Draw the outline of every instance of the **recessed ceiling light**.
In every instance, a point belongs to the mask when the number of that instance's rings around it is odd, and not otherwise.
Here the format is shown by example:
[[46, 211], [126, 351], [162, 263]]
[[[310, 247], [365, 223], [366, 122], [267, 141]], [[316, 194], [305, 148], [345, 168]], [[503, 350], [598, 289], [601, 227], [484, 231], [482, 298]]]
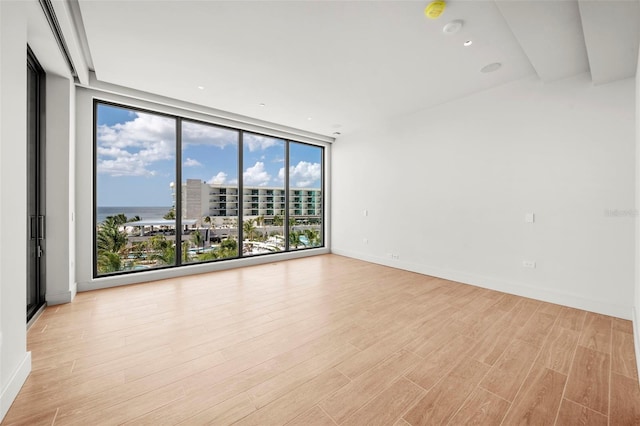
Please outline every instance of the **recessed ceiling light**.
[[260, 107], [264, 107], [267, 106], [263, 103], [260, 103], [259, 105]]
[[200, 90], [204, 90], [206, 88], [203, 86], [198, 86], [196, 87]]
[[337, 136], [341, 135], [341, 132], [334, 132], [333, 135]]
[[468, 47], [472, 45], [473, 43], [473, 41], [469, 40], [468, 40], [464, 42], [463, 45], [464, 47]]
[[312, 117], [308, 117], [307, 120], [312, 120]]
[[487, 66], [482, 67], [480, 71], [483, 73], [488, 73], [496, 71], [502, 67], [501, 63], [497, 62], [486, 65]]
[[444, 34], [451, 35], [456, 33], [460, 31], [460, 30], [463, 26], [464, 22], [461, 20], [455, 20], [448, 23], [444, 26], [442, 30]]

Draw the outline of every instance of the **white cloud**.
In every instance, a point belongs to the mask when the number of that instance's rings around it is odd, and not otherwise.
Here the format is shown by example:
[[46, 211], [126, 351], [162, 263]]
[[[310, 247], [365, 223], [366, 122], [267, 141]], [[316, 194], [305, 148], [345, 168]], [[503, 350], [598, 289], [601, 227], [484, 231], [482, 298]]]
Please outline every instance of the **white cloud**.
[[225, 183], [226, 182], [227, 174], [224, 172], [220, 171], [217, 175], [213, 176], [207, 183], [212, 184], [216, 184], [220, 185]]
[[[289, 178], [292, 186], [302, 188], [310, 186], [321, 178], [321, 167], [319, 163], [312, 163], [301, 161], [296, 166], [290, 166], [289, 173]], [[280, 169], [283, 176], [284, 174], [284, 169]]]
[[175, 121], [165, 117], [141, 113], [135, 113], [133, 120], [109, 126], [105, 125], [99, 126], [97, 130], [98, 144], [98, 173], [104, 173], [113, 176], [153, 176], [157, 172], [150, 167], [157, 161], [174, 159], [175, 153]]
[[204, 166], [198, 161], [194, 159], [187, 157], [187, 158], [184, 163], [184, 166], [187, 167], [200, 167]]
[[245, 134], [243, 141], [244, 145], [248, 147], [250, 152], [253, 152], [259, 150], [264, 150], [272, 146], [283, 144], [282, 140], [264, 136], [252, 134]]
[[182, 142], [183, 146], [194, 145], [211, 145], [223, 148], [228, 145], [233, 145], [237, 146], [238, 142], [238, 132], [233, 130], [223, 128], [210, 125], [206, 125], [187, 121], [183, 121], [182, 128]]
[[265, 171], [263, 162], [256, 162], [254, 166], [247, 168], [243, 175], [243, 181], [245, 185], [254, 186], [266, 186], [269, 182], [271, 180], [271, 176]]

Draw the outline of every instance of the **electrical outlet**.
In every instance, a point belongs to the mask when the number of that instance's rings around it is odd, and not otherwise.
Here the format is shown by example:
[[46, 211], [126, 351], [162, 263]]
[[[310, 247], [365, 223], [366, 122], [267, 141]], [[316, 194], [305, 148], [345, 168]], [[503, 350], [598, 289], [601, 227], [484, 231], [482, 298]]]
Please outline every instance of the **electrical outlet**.
[[526, 268], [535, 268], [536, 266], [536, 262], [534, 261], [528, 261], [526, 260], [522, 262], [522, 266]]

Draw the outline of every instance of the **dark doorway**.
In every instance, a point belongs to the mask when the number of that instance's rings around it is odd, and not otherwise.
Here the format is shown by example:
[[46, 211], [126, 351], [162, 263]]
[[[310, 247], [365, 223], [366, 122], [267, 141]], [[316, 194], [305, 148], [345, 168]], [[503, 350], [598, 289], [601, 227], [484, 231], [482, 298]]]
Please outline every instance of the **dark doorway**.
[[44, 113], [45, 73], [30, 49], [28, 47], [27, 64], [27, 223], [27, 308], [27, 323], [45, 303], [45, 276], [46, 271], [45, 262], [45, 177]]

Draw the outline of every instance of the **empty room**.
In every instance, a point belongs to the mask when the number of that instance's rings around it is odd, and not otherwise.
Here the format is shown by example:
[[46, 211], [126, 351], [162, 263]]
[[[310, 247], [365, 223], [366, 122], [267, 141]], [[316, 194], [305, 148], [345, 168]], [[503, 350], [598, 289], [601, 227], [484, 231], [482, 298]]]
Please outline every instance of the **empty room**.
[[432, 1], [2, 0], [0, 6], [0, 417], [3, 425], [516, 425], [640, 425], [638, 366], [640, 351], [640, 174], [640, 0], [522, 0]]

